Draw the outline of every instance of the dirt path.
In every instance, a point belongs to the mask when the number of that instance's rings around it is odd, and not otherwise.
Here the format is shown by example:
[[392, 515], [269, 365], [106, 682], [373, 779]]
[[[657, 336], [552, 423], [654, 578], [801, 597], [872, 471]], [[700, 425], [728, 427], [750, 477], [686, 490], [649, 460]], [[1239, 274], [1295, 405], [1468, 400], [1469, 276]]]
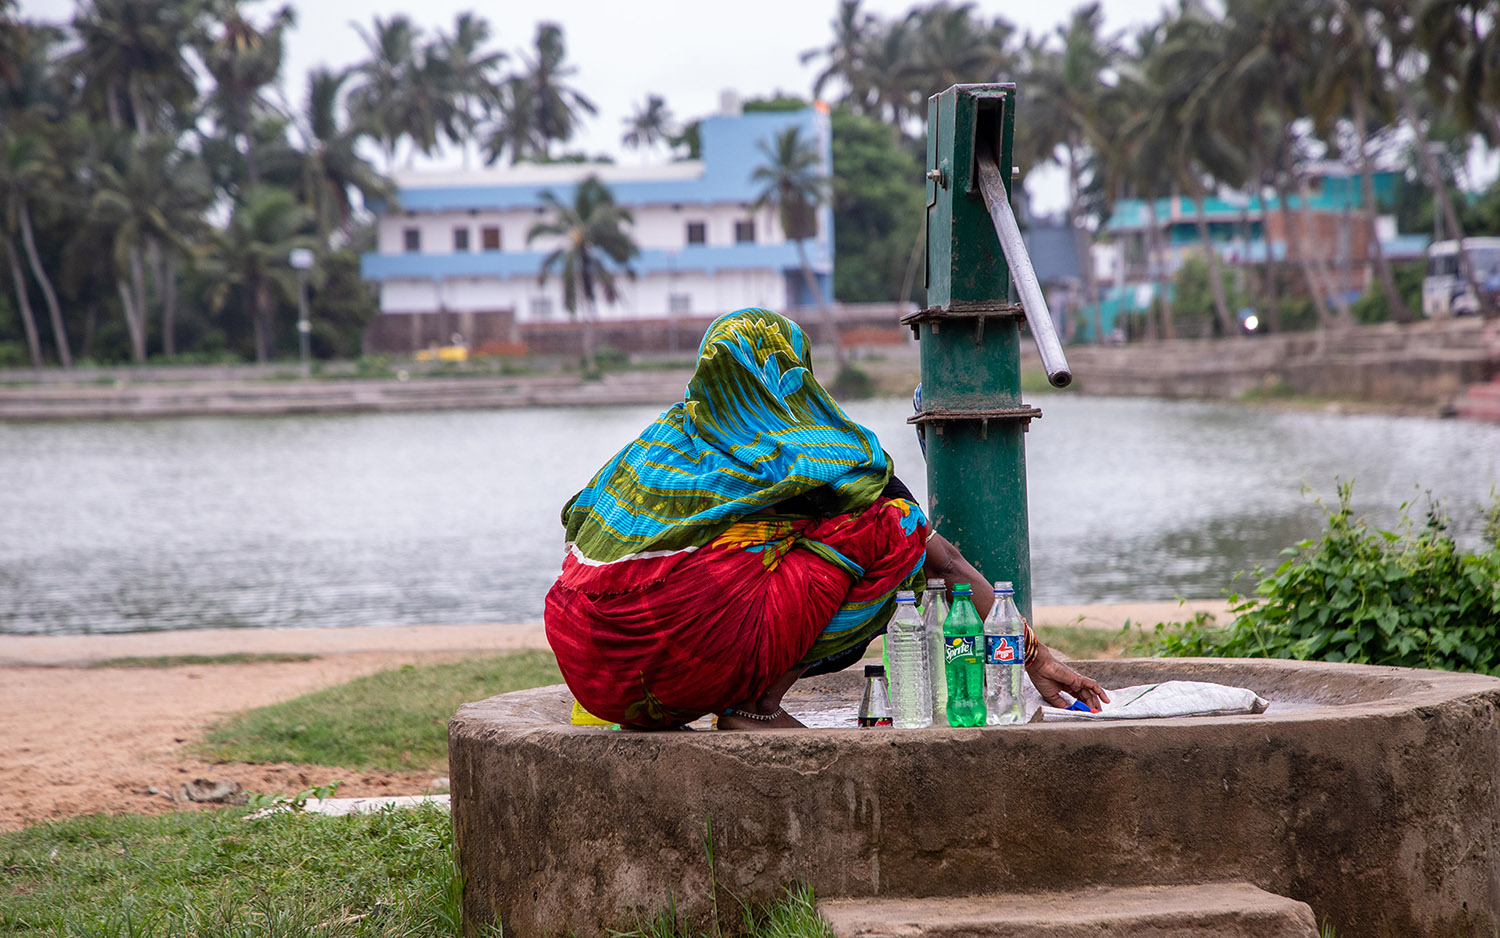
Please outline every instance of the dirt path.
[[[217, 630], [101, 636], [0, 636], [0, 830], [15, 829], [45, 820], [94, 813], [162, 813], [181, 809], [174, 796], [184, 783], [197, 778], [237, 782], [250, 792], [291, 792], [341, 779], [340, 797], [417, 794], [432, 786], [433, 773], [354, 772], [322, 766], [210, 764], [189, 754], [189, 748], [213, 722], [237, 711], [278, 702], [402, 664], [448, 660], [467, 654], [547, 647], [540, 625], [475, 625], [380, 628]], [[1158, 603], [1038, 609], [1038, 623], [1118, 629], [1125, 619], [1151, 625], [1164, 618], [1187, 618], [1194, 608], [1222, 609], [1222, 603]], [[316, 654], [308, 661], [177, 666], [166, 668], [88, 667], [90, 663], [125, 657], [276, 652]]]
[[[458, 655], [547, 646], [539, 626], [456, 626], [320, 630], [222, 630], [106, 636], [26, 637], [0, 635], [0, 829], [14, 829], [44, 820], [92, 813], [163, 813], [180, 808], [174, 797], [184, 782], [199, 778], [237, 782], [250, 792], [292, 792], [342, 779], [341, 797], [420, 793], [432, 785], [435, 773], [353, 772], [324, 766], [209, 764], [187, 752], [213, 722], [235, 712], [284, 700], [402, 664], [450, 660]], [[142, 668], [88, 668], [88, 663], [132, 656], [227, 654], [288, 652], [318, 655], [309, 661]]]

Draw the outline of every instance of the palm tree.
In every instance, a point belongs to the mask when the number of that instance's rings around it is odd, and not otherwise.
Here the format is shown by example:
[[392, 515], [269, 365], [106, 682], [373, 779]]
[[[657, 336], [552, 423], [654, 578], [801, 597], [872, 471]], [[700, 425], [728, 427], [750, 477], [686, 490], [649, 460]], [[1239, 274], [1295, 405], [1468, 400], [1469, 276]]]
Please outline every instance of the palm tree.
[[139, 142], [115, 136], [102, 141], [113, 151], [110, 159], [97, 161], [89, 170], [94, 184], [91, 205], [95, 218], [111, 232], [117, 287], [135, 361], [144, 362], [147, 355], [147, 320], [153, 292], [164, 300], [164, 320], [168, 329], [163, 339], [169, 339], [175, 304], [175, 264], [164, 259], [188, 250], [189, 225], [200, 219], [209, 201], [206, 176], [199, 176], [193, 162], [169, 136], [150, 136]]
[[814, 79], [812, 93], [814, 97], [821, 97], [825, 88], [836, 81], [842, 83], [845, 90], [840, 102], [846, 104], [854, 114], [865, 114], [871, 105], [873, 89], [869, 82], [870, 76], [865, 60], [872, 36], [879, 27], [875, 17], [860, 10], [861, 0], [841, 0], [836, 17], [832, 22], [834, 37], [829, 44], [821, 48], [806, 50], [800, 54], [803, 65], [822, 56], [827, 63]]
[[28, 44], [28, 29], [15, 17], [16, 7], [16, 0], [0, 0], [0, 83], [13, 87], [17, 85], [19, 80], [19, 61], [25, 57]]
[[356, 124], [380, 143], [385, 159], [385, 168], [388, 172], [394, 168], [396, 150], [402, 139], [409, 135], [404, 100], [416, 69], [420, 31], [406, 16], [396, 15], [387, 20], [374, 18], [373, 30], [368, 32], [358, 25], [353, 25], [368, 49], [369, 59], [355, 67], [353, 72], [363, 80], [352, 89], [349, 98], [349, 109]]
[[184, 53], [201, 43], [202, 0], [156, 0], [147, 4], [133, 0], [91, 0], [74, 16], [72, 24], [79, 46], [64, 62], [62, 67], [76, 78], [83, 105], [94, 115], [103, 117], [116, 130], [131, 125], [138, 135], [165, 130], [161, 117], [188, 114], [198, 95], [193, 67]]
[[671, 138], [677, 131], [674, 119], [663, 98], [657, 95], [649, 95], [645, 105], [624, 121], [627, 129], [622, 139], [623, 144], [634, 149], [641, 149], [649, 152], [654, 146]]
[[523, 76], [511, 75], [498, 87], [498, 118], [485, 131], [481, 140], [482, 153], [488, 166], [508, 152], [511, 165], [533, 158], [543, 150], [534, 120], [535, 116], [529, 102], [530, 91]]
[[[72, 368], [74, 357], [69, 349], [68, 330], [63, 324], [63, 310], [36, 246], [36, 232], [31, 221], [30, 197], [35, 194], [41, 197], [62, 187], [63, 176], [45, 142], [35, 134], [13, 134], [0, 128], [0, 208], [19, 230], [28, 265], [46, 304], [46, 314], [52, 327], [52, 344], [57, 350], [57, 359], [64, 368]], [[6, 249], [10, 248], [11, 225], [5, 224]]]
[[1033, 120], [1047, 120], [1043, 115], [1055, 115], [1053, 139], [1065, 148], [1069, 190], [1068, 219], [1084, 281], [1085, 300], [1094, 311], [1096, 341], [1104, 341], [1098, 285], [1089, 248], [1090, 236], [1082, 207], [1085, 169], [1093, 155], [1101, 154], [1117, 144], [1119, 135], [1106, 116], [1117, 113], [1108, 104], [1113, 93], [1102, 77], [1113, 68], [1120, 53], [1119, 36], [1101, 36], [1102, 14], [1098, 2], [1075, 9], [1067, 25], [1056, 30], [1062, 51], [1055, 53], [1038, 44], [1027, 43], [1026, 52], [1030, 69], [1027, 84], [1039, 100], [1032, 105]]
[[556, 23], [539, 22], [534, 42], [535, 56], [521, 55], [524, 68], [519, 76], [521, 84], [511, 102], [512, 106], [525, 111], [525, 123], [533, 129], [535, 143], [540, 146], [539, 157], [550, 160], [552, 141], [565, 142], [571, 139], [578, 126], [577, 112], [582, 111], [592, 115], [598, 112], [592, 100], [563, 82], [577, 72], [575, 67], [564, 64], [566, 53], [562, 29]]
[[1373, 248], [1377, 272], [1390, 309], [1397, 322], [1410, 322], [1411, 314], [1397, 287], [1378, 234], [1372, 164], [1368, 149], [1370, 110], [1374, 108], [1382, 126], [1389, 125], [1394, 105], [1384, 86], [1379, 61], [1381, 56], [1380, 41], [1372, 30], [1372, 23], [1347, 0], [1339, 0], [1323, 20], [1329, 53], [1320, 66], [1314, 79], [1312, 118], [1325, 135], [1336, 137], [1338, 120], [1348, 118], [1355, 137], [1354, 162], [1358, 169], [1369, 245]]
[[314, 240], [304, 233], [312, 219], [291, 193], [277, 187], [264, 186], [249, 190], [222, 230], [214, 232], [210, 255], [205, 264], [212, 276], [213, 287], [208, 298], [211, 308], [218, 312], [225, 308], [231, 296], [239, 296], [245, 318], [252, 324], [257, 362], [269, 362], [275, 352], [275, 312], [278, 302], [287, 307], [296, 301], [297, 276], [288, 259], [294, 248], [315, 248]]
[[[27, 195], [38, 168], [47, 164], [36, 160], [38, 139], [30, 135], [22, 136], [0, 129], [0, 235], [3, 239], [12, 288], [16, 299], [16, 307], [21, 319], [26, 345], [34, 367], [41, 368], [44, 364], [35, 317], [28, 293], [27, 282], [16, 251], [14, 237], [23, 217], [28, 217]], [[61, 356], [67, 357], [66, 343], [60, 346]]]
[[450, 84], [448, 91], [453, 118], [447, 130], [449, 139], [460, 146], [465, 169], [469, 166], [470, 146], [480, 121], [499, 107], [499, 82], [494, 74], [507, 57], [505, 52], [484, 49], [490, 38], [491, 27], [485, 19], [471, 12], [457, 14], [452, 35], [441, 34], [436, 48], [428, 53], [444, 63], [444, 70]]
[[910, 79], [913, 66], [913, 46], [915, 42], [914, 15], [887, 23], [872, 35], [864, 61], [872, 99], [872, 113], [892, 126], [893, 141], [905, 136], [905, 124], [912, 115], [925, 115], [925, 100], [913, 87]]
[[245, 184], [253, 188], [260, 183], [254, 128], [258, 114], [272, 108], [262, 92], [278, 78], [283, 60], [285, 32], [295, 24], [295, 14], [289, 5], [276, 10], [265, 28], [259, 28], [248, 19], [240, 8], [242, 0], [213, 0], [215, 17], [219, 26], [218, 35], [203, 44], [201, 52], [205, 64], [215, 83], [208, 99], [209, 107], [243, 161]]
[[339, 107], [340, 91], [350, 73], [317, 68], [309, 73], [306, 102], [297, 124], [303, 146], [295, 155], [298, 166], [295, 176], [299, 197], [312, 213], [321, 246], [327, 250], [335, 230], [347, 238], [354, 213], [351, 192], [358, 192], [365, 202], [375, 199], [392, 199], [393, 191], [389, 183], [357, 150], [362, 135], [354, 128], [343, 125]]
[[594, 175], [590, 175], [576, 187], [571, 204], [562, 202], [549, 190], [540, 194], [551, 215], [533, 225], [527, 235], [528, 245], [539, 238], [558, 238], [561, 243], [544, 258], [538, 272], [538, 283], [545, 283], [554, 269], [560, 268], [565, 309], [580, 323], [585, 371], [592, 374], [596, 370], [592, 325], [599, 295], [609, 304], [618, 300], [617, 272], [633, 279], [635, 272], [627, 265], [640, 251], [626, 227], [634, 223], [630, 210], [616, 204], [610, 190]]
[[987, 28], [974, 17], [971, 3], [954, 4], [944, 0], [937, 0], [928, 6], [915, 8], [911, 13], [914, 23], [914, 41], [911, 47], [910, 71], [916, 91], [925, 98], [958, 83], [992, 81], [1010, 59], [1005, 47], [1011, 26], [1001, 19]]
[[1162, 42], [1148, 61], [1146, 67], [1161, 95], [1155, 106], [1167, 110], [1178, 127], [1178, 144], [1170, 160], [1176, 182], [1187, 190], [1194, 203], [1195, 223], [1208, 270], [1215, 315], [1221, 335], [1238, 337], [1242, 334], [1228, 305], [1217, 250], [1212, 241], [1206, 210], [1207, 185], [1215, 181], [1236, 187], [1244, 181], [1244, 161], [1221, 127], [1220, 116], [1212, 98], [1216, 81], [1222, 80], [1225, 43], [1222, 24], [1196, 0], [1182, 0], [1177, 17], [1168, 23]]
[[5, 60], [3, 72], [5, 94], [0, 95], [0, 232], [6, 239], [11, 271], [29, 347], [39, 357], [40, 346], [29, 341], [36, 330], [23, 277], [16, 276], [20, 268], [14, 257], [13, 236], [18, 234], [31, 272], [46, 304], [59, 363], [71, 368], [72, 355], [56, 291], [37, 246], [32, 206], [37, 201], [56, 203], [62, 199], [67, 178], [48, 138], [58, 136], [61, 117], [67, 107], [48, 82], [48, 48], [58, 37], [57, 30], [11, 22], [0, 4], [0, 57]]
[[[1495, 305], [1480, 288], [1476, 271], [1464, 243], [1464, 231], [1450, 195], [1445, 172], [1436, 159], [1428, 125], [1419, 114], [1438, 112], [1454, 104], [1462, 57], [1472, 40], [1464, 0], [1430, 0], [1411, 11], [1403, 5], [1388, 3], [1381, 5], [1386, 25], [1385, 34], [1392, 43], [1394, 86], [1404, 120], [1416, 139], [1417, 153], [1442, 214], [1449, 238], [1457, 239], [1459, 267], [1469, 289], [1479, 298], [1486, 317], [1496, 315]], [[1421, 80], [1434, 107], [1418, 108], [1416, 87]]]
[[827, 179], [821, 172], [821, 158], [814, 144], [801, 136], [801, 128], [793, 125], [778, 133], [773, 140], [760, 140], [756, 146], [764, 160], [751, 172], [751, 182], [762, 186], [755, 202], [756, 208], [769, 208], [777, 213], [784, 235], [795, 243], [803, 279], [820, 312], [824, 327], [824, 341], [832, 345], [840, 372], [847, 366], [847, 355], [839, 341], [836, 323], [807, 257], [804, 240], [816, 236], [818, 231], [818, 210], [827, 199]]
[[1259, 93], [1265, 106], [1276, 114], [1280, 131], [1269, 147], [1267, 166], [1274, 184], [1290, 254], [1296, 257], [1321, 325], [1327, 325], [1332, 319], [1325, 299], [1332, 294], [1339, 303], [1338, 294], [1328, 288], [1320, 269], [1321, 265], [1304, 247], [1302, 224], [1309, 217], [1304, 208], [1295, 224], [1290, 207], [1292, 190], [1303, 188], [1300, 170], [1302, 141], [1298, 137], [1297, 119], [1307, 112], [1306, 99], [1311, 87], [1311, 70], [1323, 53], [1314, 43], [1313, 25], [1318, 0], [1229, 0], [1227, 18], [1235, 25], [1229, 82]]

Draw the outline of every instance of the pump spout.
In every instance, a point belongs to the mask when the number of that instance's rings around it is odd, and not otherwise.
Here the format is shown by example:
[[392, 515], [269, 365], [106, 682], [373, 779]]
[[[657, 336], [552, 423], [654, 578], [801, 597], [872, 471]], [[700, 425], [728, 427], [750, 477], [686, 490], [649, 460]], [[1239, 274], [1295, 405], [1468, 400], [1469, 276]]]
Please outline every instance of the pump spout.
[[1071, 384], [1072, 376], [1010, 203], [1000, 170], [992, 154], [980, 152], [977, 156], [980, 189], [1017, 289], [1029, 328], [1035, 341], [1050, 384], [1059, 389]]

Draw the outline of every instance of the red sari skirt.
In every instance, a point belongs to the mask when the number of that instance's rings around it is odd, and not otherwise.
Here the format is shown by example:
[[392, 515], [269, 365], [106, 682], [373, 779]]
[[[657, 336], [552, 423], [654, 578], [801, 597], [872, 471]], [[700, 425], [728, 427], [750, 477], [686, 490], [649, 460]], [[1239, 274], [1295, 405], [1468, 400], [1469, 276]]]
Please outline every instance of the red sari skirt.
[[883, 498], [863, 511], [818, 520], [769, 515], [746, 518], [703, 547], [603, 564], [589, 562], [570, 550], [559, 578], [546, 597], [545, 621], [547, 636], [565, 680], [579, 703], [594, 716], [638, 728], [668, 728], [758, 697], [792, 668], [846, 652], [883, 630], [893, 610], [895, 591], [918, 573], [925, 558], [926, 522], [909, 501]]

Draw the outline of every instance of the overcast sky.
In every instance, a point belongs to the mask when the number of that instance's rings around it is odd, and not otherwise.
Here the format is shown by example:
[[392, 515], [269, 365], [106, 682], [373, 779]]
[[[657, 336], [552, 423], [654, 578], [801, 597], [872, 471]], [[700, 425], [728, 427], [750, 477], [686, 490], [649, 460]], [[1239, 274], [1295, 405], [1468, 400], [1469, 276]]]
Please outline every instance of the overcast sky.
[[[745, 97], [768, 95], [778, 90], [806, 96], [821, 63], [800, 64], [799, 53], [829, 43], [839, 0], [757, 0], [736, 4], [698, 0], [555, 0], [551, 3], [475, 3], [471, 0], [292, 0], [299, 22], [290, 42], [283, 77], [289, 99], [300, 104], [305, 94], [305, 74], [314, 66], [344, 67], [367, 56], [353, 22], [368, 30], [374, 18], [404, 14], [429, 32], [451, 29], [456, 15], [469, 9], [481, 13], [492, 25], [494, 46], [513, 55], [529, 46], [539, 20], [559, 22], [564, 29], [568, 58], [578, 69], [572, 83], [600, 109], [570, 146], [592, 154], [610, 153], [627, 163], [641, 158], [620, 152], [624, 120], [651, 94], [661, 94], [678, 120], [690, 120], [717, 110], [721, 90], [733, 89]], [[972, 5], [985, 17], [1004, 16], [1024, 31], [1048, 33], [1066, 20], [1074, 4], [1032, 0], [981, 0]], [[1155, 20], [1166, 5], [1162, 0], [1101, 0], [1107, 30], [1116, 31]], [[76, 6], [71, 0], [20, 0], [22, 15], [53, 21], [70, 19]], [[1032, 195], [1037, 210], [1056, 210], [1066, 199], [1060, 177], [1038, 179]], [[864, 0], [863, 9], [887, 18], [902, 16], [914, 4], [900, 0]], [[251, 15], [263, 21], [280, 2], [249, 3]], [[1026, 113], [1023, 87], [1017, 120], [1042, 119]]]

